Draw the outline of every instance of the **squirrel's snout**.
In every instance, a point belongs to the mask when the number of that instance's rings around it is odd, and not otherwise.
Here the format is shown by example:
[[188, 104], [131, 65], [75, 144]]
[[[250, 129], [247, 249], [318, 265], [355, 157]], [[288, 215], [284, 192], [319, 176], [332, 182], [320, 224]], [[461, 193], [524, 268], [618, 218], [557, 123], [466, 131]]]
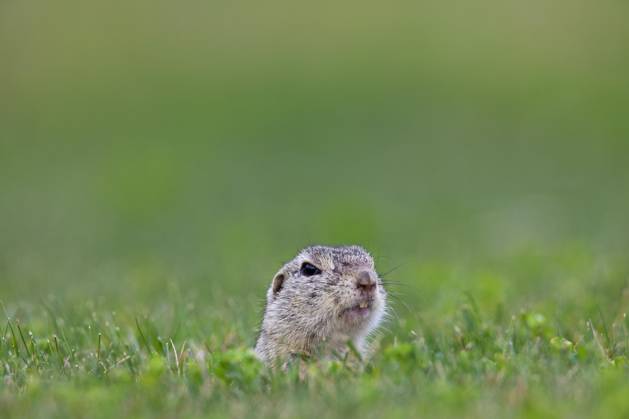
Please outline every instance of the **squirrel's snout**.
[[374, 291], [377, 285], [376, 281], [374, 277], [370, 272], [366, 271], [361, 271], [356, 274], [356, 287], [361, 291], [366, 293], [370, 293]]

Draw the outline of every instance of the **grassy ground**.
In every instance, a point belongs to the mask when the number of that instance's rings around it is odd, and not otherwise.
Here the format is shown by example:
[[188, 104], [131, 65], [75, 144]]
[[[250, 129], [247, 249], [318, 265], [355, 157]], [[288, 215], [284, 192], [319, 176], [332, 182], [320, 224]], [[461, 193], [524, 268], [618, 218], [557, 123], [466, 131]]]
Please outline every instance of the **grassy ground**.
[[261, 367], [251, 352], [256, 301], [232, 296], [210, 303], [193, 290], [167, 289], [161, 303], [151, 302], [146, 312], [133, 305], [111, 310], [112, 302], [105, 299], [71, 303], [50, 297], [33, 304], [15, 305], [4, 328], [0, 350], [3, 374], [0, 402], [4, 417], [109, 417], [113, 416], [258, 417], [340, 417], [345, 415], [370, 417], [447, 416], [484, 417], [627, 417], [629, 322], [625, 314], [629, 301], [626, 279], [629, 267], [625, 261], [596, 256], [578, 248], [564, 248], [549, 252], [524, 252], [496, 263], [491, 269], [453, 261], [441, 265], [431, 263], [404, 270], [416, 282], [392, 291], [395, 314], [377, 339], [378, 351], [362, 372], [344, 360], [308, 364], [306, 379], [299, 380], [297, 369], [275, 374]]
[[[579, 417], [629, 417], [629, 258], [629, 118], [626, 6], [620, 2], [537, 2], [522, 4], [487, 1], [477, 6], [425, 2], [388, 9], [379, 4], [303, 6], [275, 3], [262, 6], [220, 2], [173, 7], [170, 3], [34, 4], [8, 1], [0, 4], [0, 417]], [[379, 272], [389, 272], [392, 315], [375, 339], [376, 355], [359, 370], [347, 360], [308, 364], [305, 380], [294, 370], [278, 375], [264, 369], [250, 356], [266, 288], [277, 269], [304, 245], [360, 243], [374, 254]]]

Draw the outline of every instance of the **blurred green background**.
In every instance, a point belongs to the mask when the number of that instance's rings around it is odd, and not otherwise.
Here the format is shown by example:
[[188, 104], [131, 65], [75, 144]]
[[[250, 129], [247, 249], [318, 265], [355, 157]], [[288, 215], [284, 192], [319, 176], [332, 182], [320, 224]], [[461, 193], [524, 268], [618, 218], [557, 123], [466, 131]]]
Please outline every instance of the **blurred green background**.
[[[107, 307], [142, 306], [168, 301], [174, 291], [203, 304], [228, 300], [259, 304], [274, 272], [301, 247], [310, 244], [360, 243], [375, 254], [380, 271], [402, 266], [391, 276], [405, 285], [398, 292], [411, 314], [450, 304], [470, 289], [482, 305], [513, 304], [514, 309], [543, 301], [552, 306], [560, 300], [579, 304], [579, 293], [601, 284], [601, 271], [615, 280], [607, 291], [615, 302], [628, 269], [623, 261], [629, 241], [629, 51], [628, 3], [623, 1], [443, 2], [197, 2], [46, 2], [9, 0], [0, 3], [0, 297], [8, 303], [33, 302], [52, 294], [67, 300], [97, 299]], [[253, 330], [257, 314], [253, 309], [244, 324]]]

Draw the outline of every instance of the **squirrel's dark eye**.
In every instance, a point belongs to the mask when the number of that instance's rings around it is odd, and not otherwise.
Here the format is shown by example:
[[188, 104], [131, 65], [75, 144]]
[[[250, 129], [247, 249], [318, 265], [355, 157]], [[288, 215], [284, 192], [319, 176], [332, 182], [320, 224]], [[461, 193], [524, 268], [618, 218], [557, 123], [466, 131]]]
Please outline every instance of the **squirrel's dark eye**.
[[310, 276], [317, 275], [321, 274], [321, 270], [315, 266], [307, 262], [306, 262], [304, 263], [303, 263], [300, 269], [301, 274], [305, 276]]

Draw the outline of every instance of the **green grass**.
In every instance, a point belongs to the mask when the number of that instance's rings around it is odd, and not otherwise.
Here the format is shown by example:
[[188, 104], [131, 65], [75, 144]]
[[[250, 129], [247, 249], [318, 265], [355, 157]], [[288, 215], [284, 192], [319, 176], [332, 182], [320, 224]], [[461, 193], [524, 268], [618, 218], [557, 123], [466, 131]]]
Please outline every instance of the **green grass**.
[[[507, 3], [423, 2], [386, 7], [372, 2], [309, 5], [214, 2], [181, 5], [144, 1], [92, 4], [4, 2], [0, 11], [0, 417], [547, 417], [628, 417], [629, 197], [629, 71], [627, 5], [620, 1]], [[389, 272], [392, 314], [375, 340], [375, 356], [359, 369], [351, 359], [314, 363], [277, 374], [262, 368], [251, 355], [266, 288], [280, 265], [308, 244], [361, 244], [373, 253], [379, 272]]]
[[[282, 373], [264, 369], [252, 354], [256, 302], [230, 297], [210, 303], [190, 290], [187, 296], [172, 286], [162, 302], [146, 312], [128, 305], [113, 312], [106, 300], [70, 303], [50, 297], [29, 305], [10, 305], [0, 344], [3, 378], [0, 391], [0, 405], [5, 417], [131, 416], [242, 417], [339, 417], [344, 415], [372, 417], [443, 416], [488, 417], [627, 417], [629, 405], [625, 396], [629, 388], [629, 320], [625, 314], [629, 301], [625, 285], [629, 267], [624, 260], [607, 260], [571, 247], [549, 254], [517, 254], [488, 271], [453, 261], [448, 265], [426, 264], [398, 269], [419, 280], [391, 288], [394, 313], [376, 339], [377, 353], [360, 368], [351, 359], [310, 362]], [[553, 276], [575, 279], [551, 282], [547, 278]]]

